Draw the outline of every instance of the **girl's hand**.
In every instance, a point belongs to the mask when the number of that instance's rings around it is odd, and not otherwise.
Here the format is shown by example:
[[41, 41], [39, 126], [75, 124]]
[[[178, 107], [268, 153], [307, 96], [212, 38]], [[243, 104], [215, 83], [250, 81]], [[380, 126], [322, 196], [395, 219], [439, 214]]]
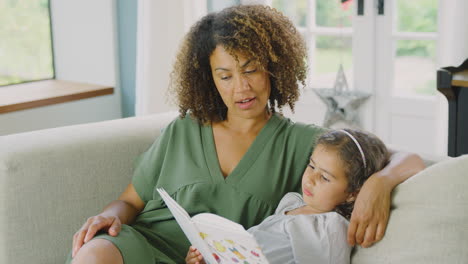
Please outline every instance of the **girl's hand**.
[[355, 202], [354, 208], [352, 213], [348, 230], [348, 244], [353, 245], [358, 244], [365, 248], [370, 246], [376, 242], [380, 241], [384, 236], [388, 221], [390, 211], [391, 195], [392, 190], [385, 181], [385, 179], [374, 174], [365, 182], [360, 191]]
[[205, 260], [204, 262], [203, 257], [201, 254], [195, 247], [192, 246], [190, 247], [185, 260], [186, 262], [186, 264], [205, 264]]
[[121, 229], [121, 222], [119, 218], [114, 216], [108, 216], [98, 215], [89, 218], [83, 226], [74, 234], [73, 238], [72, 257], [74, 257], [82, 246], [93, 238], [98, 231], [102, 230], [106, 230], [110, 236], [117, 236]]

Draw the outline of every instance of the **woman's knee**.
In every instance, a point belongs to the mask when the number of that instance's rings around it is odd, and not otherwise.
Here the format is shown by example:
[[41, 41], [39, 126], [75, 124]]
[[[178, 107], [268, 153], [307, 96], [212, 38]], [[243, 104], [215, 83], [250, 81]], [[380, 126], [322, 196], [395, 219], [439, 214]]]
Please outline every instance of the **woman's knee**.
[[84, 245], [78, 252], [72, 262], [72, 264], [89, 263], [89, 264], [94, 263], [94, 264], [103, 263], [116, 263], [123, 264], [123, 259], [119, 250], [113, 243], [105, 239], [93, 239]]

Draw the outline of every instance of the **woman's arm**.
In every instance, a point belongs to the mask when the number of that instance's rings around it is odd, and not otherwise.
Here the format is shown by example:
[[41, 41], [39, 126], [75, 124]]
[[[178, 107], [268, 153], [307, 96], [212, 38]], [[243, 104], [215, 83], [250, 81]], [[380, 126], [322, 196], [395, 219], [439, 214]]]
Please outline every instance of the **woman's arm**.
[[386, 179], [388, 184], [392, 189], [412, 176], [424, 169], [425, 165], [423, 161], [419, 155], [413, 153], [399, 152], [394, 151], [390, 150], [391, 155], [389, 164], [385, 168], [375, 174]]
[[348, 243], [351, 245], [359, 244], [363, 247], [368, 247], [383, 238], [387, 225], [390, 211], [391, 193], [396, 186], [425, 168], [423, 160], [417, 154], [390, 151], [391, 155], [390, 162], [385, 168], [369, 177], [369, 178], [364, 184], [356, 199], [348, 230]]

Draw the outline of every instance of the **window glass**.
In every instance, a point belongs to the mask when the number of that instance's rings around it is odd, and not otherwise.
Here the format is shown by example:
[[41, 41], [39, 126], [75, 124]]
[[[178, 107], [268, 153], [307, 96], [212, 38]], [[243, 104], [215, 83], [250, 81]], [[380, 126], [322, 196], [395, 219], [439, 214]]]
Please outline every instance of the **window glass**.
[[398, 31], [405, 32], [437, 32], [437, 7], [438, 5], [437, 0], [399, 0], [397, 8], [397, 15]]
[[0, 2], [0, 86], [3, 85], [46, 79], [50, 79], [54, 77], [53, 57], [52, 50], [49, 4], [49, 0], [30, 0], [26, 1], [4, 0]]
[[[436, 66], [436, 40], [410, 39], [400, 38], [395, 40], [394, 69], [394, 77], [393, 94], [400, 96], [429, 95], [436, 95], [436, 82], [435, 78]], [[424, 33], [437, 32], [437, 14], [438, 0], [411, 0], [413, 1], [398, 0], [396, 3], [396, 23], [398, 32], [407, 32], [407, 34], [416, 33]]]
[[287, 16], [293, 21], [296, 26], [301, 27], [306, 27], [307, 25], [307, 0], [293, 0], [295, 1], [287, 0], [273, 0], [272, 3], [272, 7], [273, 7], [280, 11]]
[[436, 82], [435, 78], [436, 66], [436, 41], [428, 40], [398, 40], [396, 43], [396, 50], [394, 66], [394, 73], [395, 77], [394, 82], [394, 87], [393, 91], [395, 95], [403, 96], [420, 95], [436, 95]]
[[341, 3], [341, 1], [337, 0], [332, 1], [330, 0], [316, 0], [316, 25], [326, 27], [352, 27], [352, 13], [353, 9], [352, 6], [353, 0], [346, 1], [345, 3]]
[[312, 59], [313, 67], [312, 80], [311, 85], [314, 87], [318, 87], [323, 88], [332, 87], [340, 64], [343, 66], [348, 83], [351, 87], [353, 82], [352, 45], [352, 37], [328, 36], [317, 36], [316, 39], [315, 55]]

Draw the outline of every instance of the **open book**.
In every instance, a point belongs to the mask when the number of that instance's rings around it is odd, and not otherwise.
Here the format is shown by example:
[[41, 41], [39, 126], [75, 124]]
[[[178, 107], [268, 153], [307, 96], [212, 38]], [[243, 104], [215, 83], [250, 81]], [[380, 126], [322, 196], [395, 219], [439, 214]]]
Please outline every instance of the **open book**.
[[204, 258], [205, 262], [210, 264], [229, 263], [269, 264], [257, 243], [252, 235], [245, 230], [242, 225], [236, 223], [220, 216], [209, 213], [203, 213], [190, 217], [186, 211], [174, 200], [170, 197], [164, 189], [158, 188], [157, 190], [192, 245], [198, 249]]

